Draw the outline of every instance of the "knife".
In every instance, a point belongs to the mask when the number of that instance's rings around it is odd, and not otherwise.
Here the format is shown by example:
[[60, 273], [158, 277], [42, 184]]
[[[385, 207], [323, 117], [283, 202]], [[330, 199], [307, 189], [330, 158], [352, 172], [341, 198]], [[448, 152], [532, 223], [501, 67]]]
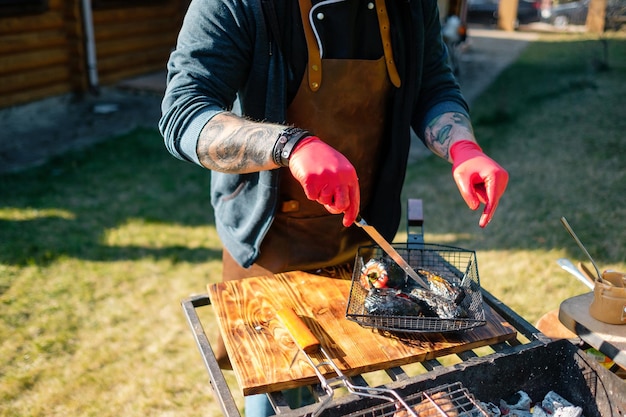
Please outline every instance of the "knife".
[[387, 254], [414, 280], [421, 286], [426, 289], [430, 289], [425, 280], [416, 273], [413, 269], [393, 247], [390, 243], [386, 241], [382, 235], [374, 228], [376, 227], [370, 225], [359, 215], [355, 221], [356, 225], [364, 230], [381, 248]]

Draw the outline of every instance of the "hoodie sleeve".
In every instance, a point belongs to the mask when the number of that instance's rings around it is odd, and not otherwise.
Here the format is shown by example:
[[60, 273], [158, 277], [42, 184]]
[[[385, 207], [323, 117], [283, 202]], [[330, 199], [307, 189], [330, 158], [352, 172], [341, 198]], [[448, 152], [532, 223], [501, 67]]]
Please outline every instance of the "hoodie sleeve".
[[180, 31], [175, 49], [171, 53], [167, 66], [167, 86], [161, 107], [162, 111], [159, 128], [169, 152], [177, 158], [200, 164], [196, 152], [198, 138], [205, 124], [218, 113], [231, 110], [238, 92], [245, 83], [250, 69], [255, 41], [254, 24], [254, 10], [245, 6], [243, 0], [193, 0], [190, 4]]
[[461, 93], [459, 85], [448, 62], [448, 51], [442, 36], [442, 29], [436, 1], [432, 0], [423, 1], [424, 9], [424, 36], [423, 67], [421, 88], [417, 95], [417, 101], [412, 118], [412, 126], [418, 136], [423, 139], [425, 128], [432, 119], [446, 112], [459, 112], [469, 117], [469, 108]]

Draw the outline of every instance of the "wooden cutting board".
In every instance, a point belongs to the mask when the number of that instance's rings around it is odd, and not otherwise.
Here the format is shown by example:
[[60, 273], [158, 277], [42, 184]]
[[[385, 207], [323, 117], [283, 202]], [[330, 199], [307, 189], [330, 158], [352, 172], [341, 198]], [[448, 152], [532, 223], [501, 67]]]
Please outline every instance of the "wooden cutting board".
[[[280, 308], [291, 307], [300, 316], [319, 340], [341, 370], [347, 375], [354, 375], [422, 361], [516, 338], [516, 330], [485, 304], [487, 324], [471, 330], [457, 333], [427, 334], [418, 333], [412, 334], [410, 339], [402, 339], [386, 336], [374, 329], [365, 328], [345, 318], [346, 307], [351, 285], [351, 281], [327, 278], [302, 272], [290, 272], [272, 276], [252, 278], [209, 285], [208, 291], [232, 366], [243, 395], [271, 392], [318, 382], [313, 369], [299, 351], [289, 333], [275, 315]], [[321, 353], [314, 353], [312, 357], [322, 359]]]

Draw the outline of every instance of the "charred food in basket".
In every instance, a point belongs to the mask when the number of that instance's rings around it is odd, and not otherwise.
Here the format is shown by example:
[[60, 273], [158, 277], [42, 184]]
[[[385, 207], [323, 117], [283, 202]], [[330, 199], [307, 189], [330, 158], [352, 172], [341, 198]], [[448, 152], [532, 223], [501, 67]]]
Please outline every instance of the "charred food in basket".
[[431, 271], [421, 268], [415, 270], [429, 285], [429, 289], [424, 289], [406, 277], [406, 273], [392, 261], [383, 258], [369, 260], [362, 268], [359, 282], [369, 292], [364, 301], [365, 310], [370, 314], [385, 316], [411, 316], [436, 317], [448, 319], [468, 317], [468, 312], [461, 303], [466, 295], [465, 291], [462, 287]]

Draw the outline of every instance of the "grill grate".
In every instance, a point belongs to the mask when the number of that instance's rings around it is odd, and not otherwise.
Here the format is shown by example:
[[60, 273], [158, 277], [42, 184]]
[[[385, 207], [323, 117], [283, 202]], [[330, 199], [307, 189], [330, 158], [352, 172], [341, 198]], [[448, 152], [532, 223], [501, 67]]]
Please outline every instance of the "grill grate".
[[[474, 397], [460, 382], [449, 384], [441, 385], [422, 392], [410, 395], [403, 400], [420, 416], [459, 416], [476, 417], [488, 415], [477, 402]], [[405, 411], [397, 404], [387, 403], [349, 414], [345, 417], [404, 417], [410, 415]]]
[[[456, 285], [464, 291], [465, 295], [459, 305], [465, 313], [464, 317], [448, 318], [405, 315], [388, 315], [370, 314], [365, 307], [365, 301], [368, 296], [368, 290], [362, 285], [360, 276], [363, 268], [371, 259], [379, 260], [393, 268], [396, 264], [377, 246], [368, 246], [360, 248], [356, 256], [351, 288], [346, 314], [346, 318], [356, 322], [365, 327], [371, 327], [394, 332], [422, 332], [427, 333], [461, 331], [484, 325], [486, 323], [475, 252], [459, 248], [441, 245], [429, 244], [394, 244], [394, 248], [416, 270], [421, 269], [437, 275], [443, 278], [451, 284]], [[407, 285], [411, 285], [409, 277]]]

